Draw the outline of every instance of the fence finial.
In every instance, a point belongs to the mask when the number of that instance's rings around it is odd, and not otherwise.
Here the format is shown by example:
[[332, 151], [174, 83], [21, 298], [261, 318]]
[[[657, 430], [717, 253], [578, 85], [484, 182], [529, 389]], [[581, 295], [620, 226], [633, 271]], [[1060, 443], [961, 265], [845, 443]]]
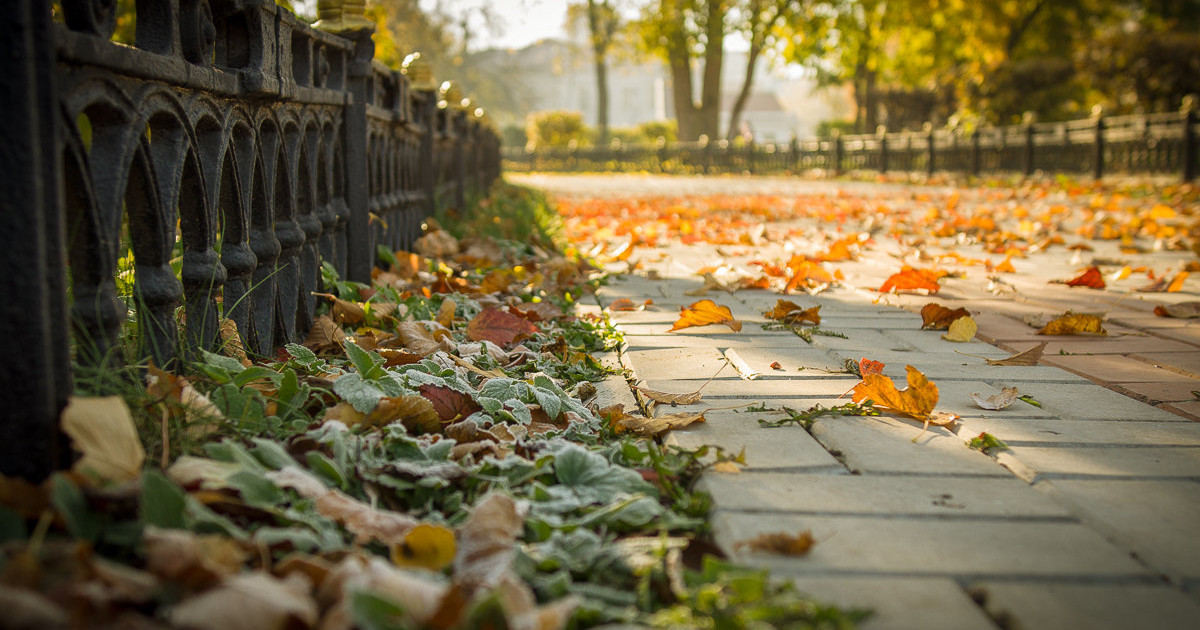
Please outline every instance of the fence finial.
[[323, 31], [341, 34], [359, 31], [375, 31], [376, 24], [365, 16], [366, 0], [317, 0], [318, 21], [312, 26]]
[[403, 62], [402, 71], [408, 78], [410, 83], [414, 89], [422, 91], [433, 91], [437, 89], [437, 84], [433, 77], [433, 71], [432, 64], [417, 51], [408, 55]]
[[1180, 111], [1184, 113], [1196, 111], [1197, 107], [1197, 96], [1194, 94], [1184, 95], [1181, 101], [1181, 106]]

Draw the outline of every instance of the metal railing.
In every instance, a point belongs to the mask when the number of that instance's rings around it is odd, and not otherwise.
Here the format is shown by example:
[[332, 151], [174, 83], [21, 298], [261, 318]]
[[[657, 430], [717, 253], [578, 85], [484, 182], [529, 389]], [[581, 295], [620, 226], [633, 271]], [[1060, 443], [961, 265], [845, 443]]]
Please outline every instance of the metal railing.
[[[312, 324], [322, 262], [331, 263], [344, 278], [369, 282], [378, 244], [397, 249], [410, 245], [437, 201], [461, 206], [468, 191], [487, 188], [500, 174], [499, 140], [473, 109], [417, 72], [409, 76], [373, 61], [374, 47], [360, 2], [321, 2], [322, 24], [338, 33], [312, 28], [269, 0], [160, 0], [138, 4], [135, 45], [112, 43], [117, 3], [107, 0], [61, 0], [62, 23], [54, 23], [51, 0], [12, 0], [0, 14], [0, 134], [0, 244], [6, 265], [0, 309], [0, 385], [6, 398], [0, 420], [0, 473], [39, 479], [66, 461], [56, 422], [72, 387], [72, 361], [97, 367], [117, 362], [120, 331], [135, 314], [141, 354], [163, 367], [177, 364], [181, 348], [215, 348], [223, 317], [235, 321], [246, 348], [265, 355], [281, 344], [301, 339]], [[132, 277], [132, 294], [121, 297], [118, 288]]]
[[866, 135], [839, 135], [773, 144], [762, 144], [725, 141], [602, 146], [530, 150], [508, 147], [502, 151], [506, 169], [550, 171], [638, 171], [691, 174], [726, 173], [781, 174], [819, 170], [836, 175], [850, 171], [983, 174], [1034, 174], [1038, 172], [1090, 175], [1098, 178], [1111, 173], [1178, 175], [1185, 181], [1196, 179], [1200, 165], [1200, 145], [1197, 141], [1197, 116], [1191, 98], [1187, 98], [1181, 111], [1158, 114], [1105, 117], [1098, 114], [1083, 120], [1038, 123], [1029, 117], [1020, 125], [980, 128], [971, 133], [948, 129], [936, 129], [927, 124], [922, 131], [889, 132], [881, 128], [878, 133]]

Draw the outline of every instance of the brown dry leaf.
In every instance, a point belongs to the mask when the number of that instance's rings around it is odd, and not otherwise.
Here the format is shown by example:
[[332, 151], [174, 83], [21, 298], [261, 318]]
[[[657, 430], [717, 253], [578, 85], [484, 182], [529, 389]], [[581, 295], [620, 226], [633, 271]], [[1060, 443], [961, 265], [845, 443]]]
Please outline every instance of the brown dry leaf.
[[668, 332], [672, 332], [686, 328], [697, 326], [702, 326], [714, 324], [722, 324], [726, 325], [735, 332], [741, 332], [742, 323], [733, 318], [731, 310], [727, 307], [719, 305], [712, 301], [706, 299], [695, 302], [687, 307], [681, 307], [680, 317]]
[[1013, 366], [1032, 366], [1037, 364], [1041, 357], [1048, 342], [1044, 341], [1042, 343], [1034, 347], [1006, 358], [997, 360], [993, 359], [984, 359], [988, 365]]
[[474, 341], [481, 341], [486, 340], [503, 347], [525, 338], [537, 332], [537, 327], [525, 319], [508, 312], [493, 308], [486, 308], [468, 322], [467, 333], [468, 337]]
[[630, 433], [644, 437], [655, 437], [669, 430], [687, 427], [696, 422], [705, 422], [707, 410], [697, 413], [681, 413], [662, 415], [651, 418], [636, 415], [622, 414], [612, 425], [617, 434]]
[[1187, 301], [1179, 303], [1166, 305], [1159, 305], [1154, 308], [1154, 314], [1160, 317], [1167, 317], [1191, 319], [1200, 317], [1200, 301]]
[[187, 379], [161, 370], [151, 363], [147, 372], [147, 394], [168, 404], [162, 410], [164, 426], [168, 418], [174, 418], [183, 422], [190, 437], [200, 437], [217, 430], [224, 423], [228, 421], [220, 409], [205, 396], [195, 389]]
[[459, 544], [454, 563], [454, 582], [470, 589], [496, 585], [509, 568], [516, 552], [516, 542], [523, 533], [526, 509], [505, 494], [491, 493], [479, 501], [458, 531]]
[[390, 556], [393, 563], [399, 566], [424, 568], [433, 571], [439, 571], [447, 566], [454, 560], [456, 547], [454, 533], [443, 526], [423, 523], [417, 525], [407, 534], [402, 542], [392, 546]]
[[103, 397], [83, 397], [71, 396], [67, 406], [61, 414], [60, 424], [61, 430], [71, 438], [72, 447], [82, 455], [71, 469], [87, 477], [106, 482], [122, 483], [138, 478], [145, 460], [145, 453], [130, 411], [123, 399], [117, 396]]
[[443, 425], [441, 416], [431, 401], [421, 395], [407, 395], [396, 397], [383, 397], [372, 411], [363, 418], [362, 424], [369, 426], [384, 426], [398, 420], [414, 434], [439, 432]]
[[971, 316], [963, 316], [951, 323], [946, 334], [942, 335], [943, 339], [954, 342], [968, 342], [973, 339], [977, 331], [977, 325]]
[[7, 629], [20, 630], [66, 630], [75, 626], [71, 623], [71, 612], [55, 601], [32, 590], [0, 584], [0, 610], [4, 610], [3, 627]]
[[891, 379], [881, 374], [863, 374], [863, 381], [852, 389], [852, 400], [858, 404], [867, 399], [872, 400], [877, 408], [907, 416], [923, 421], [929, 421], [930, 416], [938, 400], [938, 387], [913, 366], [906, 366], [908, 387], [898, 391]]
[[746, 548], [750, 550], [792, 556], [803, 556], [809, 552], [816, 542], [810, 530], [806, 530], [797, 534], [791, 534], [779, 532], [761, 534], [751, 539], [740, 541], [734, 545], [734, 549]]
[[20, 478], [10, 477], [0, 474], [0, 504], [27, 519], [36, 519], [51, 506], [47, 486], [33, 484]]
[[1001, 393], [989, 396], [985, 399], [980, 393], [971, 393], [970, 396], [977, 406], [983, 409], [990, 410], [1002, 410], [1013, 404], [1019, 396], [1017, 387], [1007, 387], [1002, 389]]
[[619, 298], [610, 303], [608, 307], [609, 311], [640, 311], [653, 304], [653, 299], [647, 299], [639, 305], [629, 298]]
[[418, 387], [421, 396], [429, 401], [443, 424], [459, 421], [482, 409], [472, 396], [447, 387], [430, 384], [424, 384]]
[[424, 357], [441, 349], [441, 345], [437, 342], [429, 331], [422, 323], [413, 321], [403, 321], [396, 326], [396, 333], [402, 347]]
[[302, 345], [319, 354], [341, 353], [346, 337], [341, 326], [334, 322], [330, 316], [322, 315], [315, 320], [305, 340]]
[[225, 355], [239, 360], [243, 365], [248, 367], [251, 363], [246, 353], [244, 345], [235, 321], [229, 318], [224, 318], [221, 322], [219, 330], [219, 335], [221, 343], [219, 351]]
[[180, 603], [169, 612], [168, 617], [172, 625], [200, 630], [284, 630], [315, 627], [320, 615], [316, 601], [310, 596], [311, 584], [302, 574], [293, 574], [282, 580], [263, 572], [253, 572], [229, 578], [221, 585]]
[[1101, 317], [1094, 315], [1069, 312], [1052, 320], [1039, 330], [1036, 334], [1045, 335], [1073, 335], [1078, 334], [1107, 335], [1107, 331], [1103, 328]]
[[1182, 290], [1184, 282], [1190, 274], [1186, 271], [1181, 271], [1169, 279], [1165, 276], [1161, 278], [1149, 285], [1136, 289], [1140, 292], [1178, 292]]
[[230, 477], [244, 469], [242, 464], [215, 460], [188, 455], [182, 455], [166, 471], [167, 477], [181, 486], [191, 490], [199, 489], [206, 490], [217, 490], [231, 487], [229, 481]]
[[427, 233], [416, 240], [413, 245], [413, 250], [422, 257], [434, 259], [451, 257], [459, 252], [459, 242], [450, 234], [442, 230], [435, 230]]
[[567, 315], [559, 306], [547, 301], [539, 302], [523, 302], [510, 307], [512, 312], [516, 315], [532, 322], [551, 321], [563, 318]]
[[318, 592], [318, 598], [323, 608], [328, 608], [321, 621], [321, 630], [350, 630], [357, 627], [349, 610], [349, 600], [355, 592], [371, 592], [398, 604], [402, 611], [395, 623], [400, 627], [449, 627], [427, 624], [437, 611], [449, 588], [445, 583], [436, 580], [426, 574], [396, 567], [383, 557], [350, 555], [333, 567], [321, 583]]
[[780, 321], [785, 324], [796, 325], [808, 324], [819, 325], [821, 320], [819, 313], [820, 305], [805, 309], [790, 300], [779, 299], [772, 309], [762, 314], [769, 319]]
[[355, 542], [362, 545], [375, 539], [389, 546], [402, 543], [406, 535], [420, 522], [404, 514], [374, 508], [337, 490], [328, 488], [312, 474], [296, 466], [289, 466], [277, 471], [269, 471], [264, 475], [278, 486], [294, 489], [303, 497], [316, 500], [315, 505], [318, 513], [342, 523], [355, 537]]
[[336, 324], [355, 326], [364, 322], [366, 318], [366, 311], [363, 304], [349, 301], [341, 299], [331, 294], [314, 292], [313, 295], [317, 297], [321, 297], [332, 301], [331, 318]]
[[144, 532], [143, 537], [147, 570], [153, 574], [192, 590], [208, 588], [226, 577], [236, 575], [241, 572], [244, 564], [253, 555], [243, 545], [232, 539], [218, 535], [200, 535], [186, 530], [164, 529], [148, 525]]
[[449, 297], [446, 297], [440, 306], [439, 311], [435, 319], [438, 323], [447, 328], [451, 328], [453, 323], [457, 307], [456, 301]]
[[675, 394], [663, 392], [638, 386], [634, 388], [654, 402], [675, 405], [687, 405], [699, 403], [703, 395], [700, 390], [694, 392], [682, 394]]
[[947, 330], [951, 323], [960, 318], [970, 316], [970, 312], [964, 308], [950, 309], [937, 303], [929, 303], [923, 307], [920, 313], [923, 320], [922, 329], [937, 330]]

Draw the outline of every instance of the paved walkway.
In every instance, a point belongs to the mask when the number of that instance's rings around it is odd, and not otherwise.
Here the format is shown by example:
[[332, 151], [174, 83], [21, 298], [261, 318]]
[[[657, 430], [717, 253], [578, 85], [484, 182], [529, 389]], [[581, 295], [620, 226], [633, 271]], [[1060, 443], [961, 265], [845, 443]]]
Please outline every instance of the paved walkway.
[[[612, 281], [596, 295], [600, 308], [619, 298], [655, 301], [644, 311], [611, 314], [627, 337], [622, 359], [642, 385], [665, 392], [692, 393], [708, 380], [699, 409], [753, 403], [804, 410], [815, 404], [834, 405], [860, 379], [844, 372], [844, 361], [866, 357], [887, 363], [885, 374], [902, 384], [906, 365], [916, 366], [939, 386], [938, 409], [962, 416], [956, 432], [891, 417], [821, 417], [807, 430], [796, 425], [763, 429], [757, 420], [784, 418], [782, 411], [717, 410], [707, 413], [707, 422], [674, 432], [668, 439], [686, 447], [714, 444], [745, 452], [748, 466], [739, 474], [707, 474], [701, 484], [715, 496], [714, 528], [718, 544], [739, 562], [768, 567], [822, 600], [877, 610], [865, 628], [1029, 629], [1200, 628], [1200, 424], [1190, 421], [1199, 416], [1200, 330], [1189, 321], [1156, 318], [1154, 304], [1196, 298], [1195, 286], [1179, 295], [1069, 289], [1045, 281], [1072, 277], [1082, 264], [1065, 248], [1016, 261], [1015, 291], [992, 293], [981, 273], [946, 281], [938, 296], [879, 297], [874, 291], [911, 250], [883, 240], [860, 260], [839, 265], [847, 280], [816, 296], [789, 296], [803, 306], [821, 305], [822, 327], [846, 337], [816, 336], [810, 344], [787, 331], [762, 331], [763, 314], [781, 295], [753, 290], [709, 294], [746, 324], [740, 334], [715, 326], [665, 332], [702, 282], [695, 270], [719, 262], [741, 269], [752, 259], [785, 258], [798, 244], [795, 236], [751, 247], [671, 244], [644, 252], [641, 270]], [[601, 191], [683, 193], [714, 185], [721, 190], [833, 191], [837, 184], [747, 180], [527, 177], [515, 179], [562, 194]], [[970, 308], [980, 323], [980, 341], [964, 344], [942, 341], [940, 332], [922, 331], [917, 309], [931, 301]], [[1021, 317], [1059, 314], [1067, 310], [1107, 312], [1108, 338], [1037, 337]], [[748, 551], [737, 544], [759, 533], [812, 531], [819, 542], [806, 557], [788, 557]], [[1019, 403], [1002, 411], [982, 411], [969, 394], [995, 395], [1011, 385], [1040, 404]], [[1040, 366], [989, 366], [982, 358], [1002, 358], [1046, 339], [1050, 342]], [[966, 447], [966, 441], [986, 430], [1010, 446], [992, 457]], [[1183, 263], [1191, 254], [1150, 252], [1133, 259]], [[1088, 258], [1130, 256], [1098, 241]], [[959, 256], [985, 256], [977, 249], [958, 247]], [[916, 189], [915, 195], [949, 194], [939, 189]]]

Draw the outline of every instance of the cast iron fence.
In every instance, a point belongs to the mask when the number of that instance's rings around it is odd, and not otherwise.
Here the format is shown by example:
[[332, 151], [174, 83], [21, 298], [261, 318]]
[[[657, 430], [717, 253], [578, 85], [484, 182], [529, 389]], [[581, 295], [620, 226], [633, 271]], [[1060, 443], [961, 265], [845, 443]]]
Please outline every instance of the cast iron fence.
[[[461, 206], [469, 191], [486, 189], [500, 174], [499, 138], [468, 108], [446, 103], [427, 76], [407, 76], [373, 61], [374, 46], [359, 3], [320, 3], [328, 24], [343, 35], [312, 28], [268, 0], [159, 0], [137, 3], [135, 46], [111, 42], [117, 10], [114, 0], [61, 0], [62, 24], [53, 21], [51, 0], [11, 0], [0, 13], [0, 245], [6, 268], [0, 281], [0, 380], [4, 409], [0, 414], [0, 473], [38, 479], [66, 461], [56, 422], [72, 386], [72, 361], [98, 367], [118, 362], [118, 337], [127, 319], [135, 316], [141, 355], [164, 367], [179, 361], [180, 347], [213, 349], [222, 317], [235, 320], [246, 347], [261, 354], [303, 337], [312, 323], [322, 261], [330, 264], [346, 279], [369, 281], [377, 246], [407, 248], [437, 200]], [[132, 277], [132, 294], [120, 297], [118, 288]]]
[[721, 141], [642, 145], [622, 145], [534, 150], [506, 146], [502, 151], [506, 170], [651, 172], [693, 174], [726, 173], [779, 174], [818, 170], [836, 174], [852, 171], [982, 174], [1034, 174], [1038, 172], [1090, 175], [1098, 178], [1111, 173], [1178, 175], [1186, 182], [1196, 178], [1200, 164], [1200, 145], [1197, 141], [1197, 116], [1189, 97], [1180, 111], [1159, 114], [1104, 117], [1098, 114], [1083, 120], [1038, 123], [1030, 120], [1018, 125], [982, 128], [970, 133], [927, 126], [920, 132], [888, 132], [866, 135], [841, 135], [775, 144], [762, 144]]

